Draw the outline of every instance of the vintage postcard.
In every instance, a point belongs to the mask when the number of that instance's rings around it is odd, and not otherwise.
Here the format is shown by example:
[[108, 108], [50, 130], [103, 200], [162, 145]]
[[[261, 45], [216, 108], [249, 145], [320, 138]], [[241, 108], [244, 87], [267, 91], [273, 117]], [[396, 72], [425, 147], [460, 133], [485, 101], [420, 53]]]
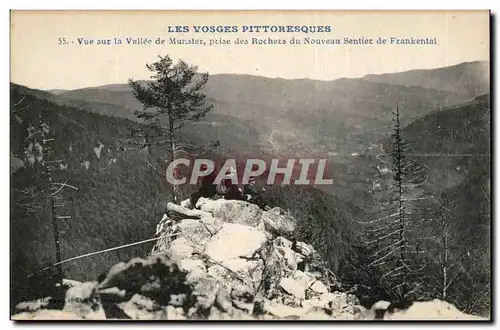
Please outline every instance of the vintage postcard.
[[408, 320], [491, 320], [491, 200], [490, 11], [32, 11], [12, 10], [11, 14], [10, 143], [10, 262], [11, 320], [321, 320], [325, 321]]

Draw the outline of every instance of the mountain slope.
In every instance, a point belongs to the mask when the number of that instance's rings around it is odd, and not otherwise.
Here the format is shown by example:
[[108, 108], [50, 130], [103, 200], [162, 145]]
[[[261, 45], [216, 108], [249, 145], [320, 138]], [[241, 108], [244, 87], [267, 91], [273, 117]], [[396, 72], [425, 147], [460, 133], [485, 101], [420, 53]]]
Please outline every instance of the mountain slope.
[[364, 76], [363, 79], [371, 82], [386, 83], [404, 86], [415, 86], [450, 92], [466, 96], [473, 98], [489, 92], [490, 88], [489, 62], [483, 62], [477, 61], [463, 63], [456, 65], [436, 69], [418, 70], [387, 74], [369, 75]]
[[[287, 80], [278, 78], [274, 79], [248, 75], [218, 74], [211, 75], [205, 88], [208, 102], [215, 106], [211, 115], [231, 116], [233, 122], [242, 119], [257, 131], [261, 149], [267, 153], [291, 156], [316, 154], [325, 155], [332, 152], [348, 155], [353, 152], [358, 152], [370, 142], [374, 143], [391, 129], [382, 124], [390, 121], [392, 111], [397, 103], [401, 104], [403, 121], [408, 124], [416, 118], [445, 107], [459, 104], [471, 100], [470, 96], [457, 93], [414, 86], [407, 87], [381, 82], [371, 82], [364, 79], [339, 79], [332, 81], [318, 81], [306, 79]], [[98, 113], [134, 119], [133, 112], [142, 106], [133, 96], [130, 87], [124, 83], [79, 89], [58, 94], [57, 99], [65, 104], [79, 106]]]
[[[103, 116], [54, 103], [37, 97], [39, 91], [27, 89], [21, 86], [11, 85], [11, 99], [14, 104], [21, 100], [20, 104], [11, 108], [11, 137], [11, 153], [25, 163], [11, 174], [11, 252], [12, 292], [16, 299], [31, 295], [29, 291], [41, 289], [35, 284], [26, 285], [26, 276], [46, 264], [54, 262], [55, 251], [50, 208], [46, 198], [46, 183], [43, 179], [41, 166], [38, 161], [30, 163], [24, 152], [29, 149], [30, 139], [41, 140], [35, 135], [28, 139], [29, 126], [38, 127], [38, 115], [42, 115], [49, 124], [50, 132], [54, 139], [52, 160], [62, 159], [61, 166], [54, 173], [53, 182], [66, 182], [79, 190], [65, 189], [57, 195], [64, 197], [57, 209], [58, 215], [73, 217], [59, 221], [62, 258], [67, 258], [151, 237], [157, 219], [161, 214], [169, 191], [160, 176], [145, 164], [142, 154], [137, 152], [120, 153], [118, 139], [127, 135], [129, 126], [136, 124], [128, 120]], [[76, 279], [83, 278], [88, 274], [95, 276], [117, 261], [143, 253], [143, 247], [133, 247], [118, 252], [99, 255], [66, 265], [64, 269], [65, 273]], [[93, 148], [103, 145], [99, 158]]]
[[[487, 312], [490, 305], [491, 247], [491, 156], [491, 113], [488, 94], [464, 105], [432, 114], [407, 126], [403, 132], [410, 142], [411, 152], [415, 153], [414, 161], [426, 165], [428, 178], [426, 189], [427, 196], [433, 196], [436, 204], [445, 206], [445, 214], [450, 224], [449, 252], [455, 271], [461, 270], [448, 293], [449, 299], [458, 299], [461, 309]], [[440, 227], [436, 226], [430, 234], [442, 239]]]
[[[204, 90], [208, 99], [219, 107], [214, 112], [258, 121], [262, 119], [277, 118], [287, 115], [313, 115], [317, 111], [323, 111], [333, 115], [344, 114], [373, 118], [390, 110], [388, 106], [398, 101], [408, 103], [411, 115], [419, 114], [438, 105], [445, 106], [462, 102], [471, 98], [437, 90], [430, 90], [425, 88], [396, 86], [385, 83], [375, 83], [360, 79], [339, 79], [332, 81], [318, 81], [306, 79], [290, 80], [278, 78], [274, 79], [256, 76], [244, 75], [220, 74], [211, 75]], [[75, 90], [59, 94], [59, 98], [67, 100], [82, 100], [92, 102], [99, 102], [123, 107], [132, 112], [142, 105], [133, 97], [131, 89], [125, 84], [115, 84]], [[248, 109], [240, 110], [240, 106]], [[425, 105], [425, 109], [420, 109]]]
[[[425, 171], [412, 176], [420, 175], [422, 183], [404, 192], [411, 196], [415, 194], [418, 198], [407, 203], [409, 221], [414, 221], [418, 229], [411, 233], [412, 237], [422, 241], [423, 247], [430, 256], [440, 260], [436, 265], [428, 264], [425, 274], [430, 279], [427, 284], [440, 295], [442, 277], [443, 231], [443, 218], [448, 222], [447, 239], [447, 249], [450, 271], [455, 277], [447, 292], [447, 301], [455, 301], [463, 310], [487, 313], [490, 302], [489, 287], [490, 283], [491, 217], [491, 134], [490, 130], [491, 118], [489, 95], [485, 95], [465, 104], [430, 114], [403, 128], [401, 134], [408, 144], [407, 158], [418, 164], [422, 165]], [[383, 146], [382, 150], [372, 149], [367, 151], [335, 173], [336, 185], [332, 191], [346, 200], [350, 198], [367, 212], [368, 219], [375, 220], [387, 211], [387, 206], [381, 203], [383, 199], [391, 196], [386, 187], [392, 183], [393, 174], [387, 166], [387, 173], [382, 171], [386, 165], [378, 159], [389, 159], [392, 139], [388, 136], [380, 142]]]

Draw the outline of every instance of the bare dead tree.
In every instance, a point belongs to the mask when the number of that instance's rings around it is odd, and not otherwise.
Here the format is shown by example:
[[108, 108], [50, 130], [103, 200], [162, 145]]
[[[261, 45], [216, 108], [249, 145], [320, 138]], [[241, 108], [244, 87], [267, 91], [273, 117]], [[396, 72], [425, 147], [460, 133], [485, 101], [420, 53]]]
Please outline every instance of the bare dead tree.
[[[79, 189], [67, 183], [67, 181], [63, 182], [55, 182], [54, 179], [53, 173], [59, 169], [58, 164], [63, 161], [52, 159], [54, 151], [54, 147], [53, 146], [55, 142], [53, 137], [51, 137], [49, 125], [43, 120], [43, 115], [46, 110], [42, 109], [39, 118], [39, 130], [41, 137], [42, 154], [39, 159], [39, 161], [43, 169], [43, 174], [47, 181], [47, 187], [49, 203], [50, 203], [50, 211], [52, 218], [56, 256], [56, 261], [58, 264], [61, 260], [60, 233], [59, 228], [59, 221], [63, 220], [67, 221], [72, 218], [70, 215], [59, 214], [58, 210], [62, 209], [65, 205], [63, 196], [60, 195], [64, 188], [75, 190]], [[61, 265], [58, 265], [58, 271], [61, 281], [63, 272]]]
[[437, 218], [433, 219], [436, 225], [434, 228], [438, 228], [438, 230], [431, 234], [427, 239], [427, 244], [434, 253], [428, 256], [438, 270], [432, 276], [434, 281], [431, 285], [430, 291], [432, 291], [443, 300], [453, 300], [450, 296], [450, 291], [460, 278], [465, 275], [465, 270], [463, 266], [460, 253], [454, 249], [454, 245], [456, 238], [452, 230], [450, 218], [452, 213], [449, 207], [449, 202], [444, 193], [442, 195]]
[[[31, 166], [41, 168], [41, 175], [35, 175], [31, 184], [27, 187], [19, 189], [13, 189], [18, 193], [14, 202], [20, 205], [29, 213], [42, 212], [48, 200], [52, 223], [55, 248], [56, 262], [61, 261], [61, 254], [59, 222], [62, 220], [67, 221], [72, 217], [61, 212], [65, 206], [64, 199], [61, 192], [65, 189], [79, 190], [65, 181], [59, 181], [54, 174], [61, 169], [59, 165], [64, 160], [55, 158], [54, 148], [55, 140], [48, 124], [47, 110], [43, 108], [29, 110], [38, 112], [38, 117], [31, 118], [27, 130], [27, 136], [21, 140], [22, 144], [16, 155], [24, 160], [23, 166]], [[31, 117], [24, 111], [30, 108], [30, 104], [23, 104], [26, 99], [26, 94], [17, 102], [12, 104], [13, 112], [20, 115], [25, 115], [29, 118]], [[62, 280], [62, 269], [58, 266], [59, 280]]]
[[441, 298], [446, 301], [448, 288], [453, 284], [453, 282], [460, 273], [456, 271], [454, 275], [450, 275], [452, 265], [450, 261], [450, 247], [449, 243], [450, 233], [449, 223], [447, 219], [447, 215], [442, 214], [441, 226], [442, 234], [441, 232], [442, 240], [442, 252], [440, 257], [442, 273], [442, 277]]
[[391, 136], [392, 142], [388, 156], [390, 160], [380, 160], [388, 167], [385, 190], [381, 191], [377, 197], [380, 210], [378, 217], [372, 220], [364, 222], [366, 226], [365, 231], [367, 239], [366, 244], [375, 252], [371, 255], [372, 261], [368, 266], [377, 269], [380, 275], [380, 282], [391, 291], [393, 295], [406, 299], [417, 296], [424, 286], [421, 274], [427, 263], [423, 254], [427, 253], [418, 237], [419, 226], [422, 222], [420, 218], [420, 210], [418, 202], [429, 199], [419, 187], [427, 181], [426, 169], [408, 158], [408, 144], [402, 136], [401, 131], [400, 107], [398, 105], [394, 114], [393, 132]]

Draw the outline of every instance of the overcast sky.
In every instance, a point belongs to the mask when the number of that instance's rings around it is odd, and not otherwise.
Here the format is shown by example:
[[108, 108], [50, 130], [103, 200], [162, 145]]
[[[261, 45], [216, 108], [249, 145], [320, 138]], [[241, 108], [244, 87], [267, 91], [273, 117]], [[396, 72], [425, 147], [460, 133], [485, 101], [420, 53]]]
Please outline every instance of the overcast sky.
[[[158, 54], [167, 54], [176, 59], [180, 58], [212, 74], [221, 73], [234, 73], [286, 78], [304, 78], [330, 80], [342, 77], [360, 77], [366, 74], [396, 72], [413, 69], [441, 67], [467, 61], [489, 60], [489, 15], [488, 11], [464, 12], [295, 12], [144, 12], [70, 12], [17, 12], [11, 14], [11, 81], [36, 89], [71, 89], [115, 83], [125, 83], [129, 78], [146, 79], [150, 76], [144, 65], [155, 60]], [[203, 37], [207, 42], [211, 38], [222, 38], [234, 40], [239, 38], [266, 37], [288, 39], [292, 37], [330, 38], [385, 37], [424, 37], [437, 38], [438, 45], [317, 45], [265, 45], [197, 46], [175, 45], [99, 45], [79, 46], [76, 38], [106, 39], [116, 37], [131, 37], [168, 38], [173, 37], [182, 38]], [[332, 32], [311, 34], [293, 33], [236, 33], [214, 34], [186, 33], [167, 33], [168, 26], [174, 25], [244, 25], [316, 25], [331, 26]], [[58, 37], [75, 43], [67, 45], [58, 45]]]

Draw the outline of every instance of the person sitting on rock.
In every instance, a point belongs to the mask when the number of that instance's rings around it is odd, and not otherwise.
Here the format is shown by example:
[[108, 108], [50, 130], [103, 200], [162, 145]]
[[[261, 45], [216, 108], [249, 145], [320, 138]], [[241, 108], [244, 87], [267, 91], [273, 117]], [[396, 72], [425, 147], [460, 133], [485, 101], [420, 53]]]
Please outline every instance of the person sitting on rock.
[[[190, 201], [191, 207], [195, 207], [196, 203], [200, 197], [209, 198], [214, 197], [217, 193], [217, 185], [213, 183], [216, 177], [216, 173], [212, 172], [212, 173], [206, 176], [202, 177], [200, 181], [201, 185], [197, 191], [191, 194]], [[202, 164], [200, 169], [204, 172], [207, 168], [207, 164]]]
[[244, 197], [245, 195], [245, 200], [258, 206], [262, 209], [265, 209], [267, 205], [264, 201], [262, 197], [262, 193], [266, 190], [263, 188], [260, 189], [256, 186], [255, 181], [255, 177], [251, 176], [249, 180], [248, 184], [244, 185], [243, 192]]
[[245, 198], [237, 184], [232, 183], [235, 178], [236, 172], [231, 166], [227, 171], [225, 176], [217, 187], [217, 194], [223, 198], [229, 200], [245, 200]]

